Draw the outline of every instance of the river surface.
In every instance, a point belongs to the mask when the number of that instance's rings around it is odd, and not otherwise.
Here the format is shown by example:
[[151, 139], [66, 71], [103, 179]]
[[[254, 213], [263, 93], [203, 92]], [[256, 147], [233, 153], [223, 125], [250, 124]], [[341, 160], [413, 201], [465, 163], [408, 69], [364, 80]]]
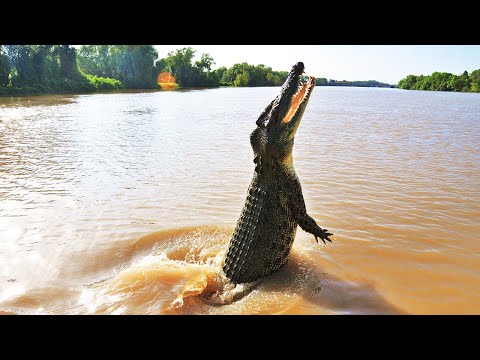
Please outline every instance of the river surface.
[[254, 168], [249, 136], [261, 112], [277, 94], [279, 87], [262, 88], [233, 88], [164, 92], [142, 92], [15, 98], [0, 98], [0, 314], [473, 314], [480, 314], [480, 94], [413, 91], [395, 89], [315, 87], [296, 137], [293, 155], [295, 167], [302, 184], [307, 210], [320, 226], [334, 233], [332, 244], [317, 244], [313, 236], [299, 229], [287, 265], [252, 288], [241, 286], [233, 289], [220, 271], [227, 244], [241, 211]]

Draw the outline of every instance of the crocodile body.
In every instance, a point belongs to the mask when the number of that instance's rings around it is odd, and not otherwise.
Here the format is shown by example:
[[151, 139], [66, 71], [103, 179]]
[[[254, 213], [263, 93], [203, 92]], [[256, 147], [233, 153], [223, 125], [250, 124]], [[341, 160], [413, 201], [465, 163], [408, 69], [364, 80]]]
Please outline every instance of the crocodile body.
[[300, 75], [303, 71], [303, 63], [297, 63], [292, 69], [279, 95], [263, 112], [257, 122], [257, 127], [249, 137], [255, 156], [254, 161], [256, 165], [252, 181], [248, 189], [246, 201], [229, 244], [223, 267], [224, 272], [232, 283], [247, 283], [255, 281], [277, 270], [286, 263], [296, 235], [297, 225], [307, 232], [314, 234], [315, 238], [319, 237], [325, 242], [331, 234], [319, 227], [307, 213], [300, 183], [293, 166], [292, 153], [295, 133], [308, 101], [315, 79], [310, 77], [309, 82], [298, 85]]

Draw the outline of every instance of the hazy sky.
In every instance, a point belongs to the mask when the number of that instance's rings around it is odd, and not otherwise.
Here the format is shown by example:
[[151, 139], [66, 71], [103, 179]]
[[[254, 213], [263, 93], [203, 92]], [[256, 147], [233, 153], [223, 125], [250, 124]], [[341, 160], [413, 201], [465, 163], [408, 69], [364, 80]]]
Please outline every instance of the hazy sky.
[[166, 56], [169, 51], [183, 47], [190, 46], [196, 50], [198, 58], [202, 53], [209, 53], [214, 59], [216, 63], [213, 68], [224, 66], [229, 67], [236, 63], [245, 62], [256, 65], [261, 64], [271, 67], [275, 70], [289, 70], [296, 61], [304, 61], [307, 74], [339, 80], [375, 80], [395, 84], [402, 78], [409, 74], [424, 75], [430, 74], [435, 71], [441, 71], [459, 74], [466, 70], [470, 72], [476, 69], [480, 69], [480, 45], [460, 46], [456, 45], [337, 45], [156, 45], [160, 58]]

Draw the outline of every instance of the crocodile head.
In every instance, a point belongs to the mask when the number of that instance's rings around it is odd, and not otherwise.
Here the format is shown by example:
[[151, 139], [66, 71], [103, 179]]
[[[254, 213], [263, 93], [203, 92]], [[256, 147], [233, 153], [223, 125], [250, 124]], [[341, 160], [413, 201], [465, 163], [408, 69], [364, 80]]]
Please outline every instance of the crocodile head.
[[264, 167], [260, 164], [282, 164], [291, 165], [294, 137], [300, 123], [308, 102], [310, 96], [315, 85], [315, 77], [309, 76], [307, 81], [302, 81], [304, 70], [304, 63], [298, 62], [292, 68], [279, 94], [266, 108], [262, 113], [256, 123], [257, 127], [251, 134], [251, 144], [255, 154], [254, 162], [257, 164], [256, 171], [260, 170]]

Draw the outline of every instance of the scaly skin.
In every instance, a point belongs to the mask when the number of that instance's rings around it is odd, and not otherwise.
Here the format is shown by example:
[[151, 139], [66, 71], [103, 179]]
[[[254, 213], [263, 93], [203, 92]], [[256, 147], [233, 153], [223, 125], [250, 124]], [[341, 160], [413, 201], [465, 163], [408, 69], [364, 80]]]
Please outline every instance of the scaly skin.
[[325, 229], [321, 229], [307, 213], [300, 183], [293, 166], [292, 153], [295, 134], [316, 81], [313, 77], [297, 93], [300, 76], [304, 69], [303, 63], [296, 63], [292, 69], [279, 95], [265, 110], [257, 121], [257, 127], [250, 136], [251, 144], [255, 154], [254, 161], [256, 166], [245, 204], [229, 244], [223, 270], [233, 284], [253, 282], [277, 270], [286, 263], [296, 234], [297, 226], [314, 235], [317, 242], [319, 237], [325, 244], [331, 234]]

